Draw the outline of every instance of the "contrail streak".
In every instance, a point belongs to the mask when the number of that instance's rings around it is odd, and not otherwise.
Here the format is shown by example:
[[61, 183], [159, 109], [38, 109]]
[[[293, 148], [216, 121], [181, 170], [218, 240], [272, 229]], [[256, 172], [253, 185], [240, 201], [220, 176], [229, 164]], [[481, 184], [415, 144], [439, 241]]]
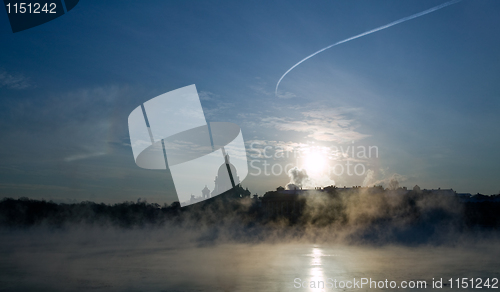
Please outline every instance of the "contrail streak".
[[346, 39], [333, 44], [326, 47], [308, 56], [300, 61], [294, 65], [283, 74], [276, 85], [275, 94], [277, 97], [278, 88], [280, 83], [285, 76], [292, 70], [299, 65], [305, 61], [322, 52], [333, 47], [338, 45], [373, 33], [390, 27], [412, 19], [419, 17], [438, 10], [444, 8], [448, 6], [463, 1], [461, 0], [453, 0], [434, 7], [413, 15], [405, 17], [396, 21], [390, 23], [368, 31]]

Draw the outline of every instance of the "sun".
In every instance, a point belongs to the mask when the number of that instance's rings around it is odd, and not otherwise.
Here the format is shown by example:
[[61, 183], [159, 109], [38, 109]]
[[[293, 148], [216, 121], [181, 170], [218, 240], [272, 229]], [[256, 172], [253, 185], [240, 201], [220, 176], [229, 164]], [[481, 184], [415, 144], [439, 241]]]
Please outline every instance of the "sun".
[[311, 176], [316, 176], [322, 174], [325, 170], [328, 163], [328, 157], [322, 153], [318, 151], [313, 151], [309, 150], [311, 151], [307, 151], [302, 159], [303, 169], [305, 169], [308, 175]]

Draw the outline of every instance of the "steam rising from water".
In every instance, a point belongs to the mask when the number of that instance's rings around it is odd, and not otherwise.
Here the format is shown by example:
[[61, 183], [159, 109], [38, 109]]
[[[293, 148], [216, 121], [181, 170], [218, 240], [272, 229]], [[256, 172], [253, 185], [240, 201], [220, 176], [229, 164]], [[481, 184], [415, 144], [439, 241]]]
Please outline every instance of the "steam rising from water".
[[286, 185], [285, 189], [290, 190], [300, 189], [304, 186], [305, 188], [309, 181], [309, 177], [305, 169], [300, 169], [296, 167], [294, 167], [288, 171], [288, 174], [290, 178], [290, 182]]
[[[90, 290], [121, 291], [293, 291], [293, 280], [298, 277], [308, 281], [311, 276], [344, 279], [355, 277], [370, 277], [378, 279], [411, 280], [438, 277], [494, 277], [500, 266], [498, 231], [469, 229], [463, 217], [463, 205], [451, 196], [396, 195], [390, 192], [374, 194], [365, 189], [357, 189], [337, 195], [330, 195], [320, 192], [308, 194], [303, 216], [294, 224], [283, 218], [275, 220], [265, 217], [251, 200], [218, 200], [209, 204], [194, 204], [179, 215], [159, 223], [141, 224], [146, 219], [134, 214], [132, 224], [125, 229], [106, 216], [94, 217], [91, 206], [73, 216], [78, 217], [57, 228], [48, 220], [43, 220], [28, 228], [0, 228], [0, 286], [9, 291], [86, 291]], [[129, 212], [141, 204], [131, 204]]]

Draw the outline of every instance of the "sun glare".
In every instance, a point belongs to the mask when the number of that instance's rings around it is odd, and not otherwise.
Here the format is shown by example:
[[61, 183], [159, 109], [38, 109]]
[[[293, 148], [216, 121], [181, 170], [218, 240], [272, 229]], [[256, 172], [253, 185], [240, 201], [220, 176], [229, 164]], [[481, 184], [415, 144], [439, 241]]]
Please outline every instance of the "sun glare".
[[308, 172], [306, 173], [310, 176], [314, 176], [322, 173], [325, 171], [328, 161], [328, 160], [327, 156], [322, 153], [318, 151], [308, 151], [303, 158], [303, 168]]

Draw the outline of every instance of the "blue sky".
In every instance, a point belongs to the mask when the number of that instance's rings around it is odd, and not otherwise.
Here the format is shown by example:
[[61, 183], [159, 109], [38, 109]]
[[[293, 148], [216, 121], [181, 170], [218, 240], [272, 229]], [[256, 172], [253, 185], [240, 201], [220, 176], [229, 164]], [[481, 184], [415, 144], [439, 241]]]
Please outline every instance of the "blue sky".
[[[492, 194], [499, 192], [500, 156], [499, 150], [500, 68], [500, 1], [465, 1], [325, 51], [297, 67], [281, 82], [279, 98], [274, 95], [274, 88], [281, 75], [302, 58], [330, 44], [440, 4], [445, 1], [208, 1], [204, 2], [170, 1], [83, 1], [67, 14], [40, 26], [14, 34], [10, 30], [6, 13], [0, 12], [0, 147], [0, 191], [2, 196], [114, 202], [144, 198], [152, 202], [171, 202], [176, 199], [168, 173], [141, 169], [135, 165], [129, 143], [126, 118], [135, 107], [160, 94], [196, 83], [207, 120], [238, 123], [249, 150], [251, 143], [274, 150], [280, 147], [301, 151], [324, 149], [320, 158], [363, 163], [367, 172], [361, 176], [322, 175], [309, 183], [318, 184], [334, 183], [339, 186], [385, 184], [393, 177], [409, 188], [416, 184], [424, 188], [452, 188], [460, 192]], [[242, 185], [259, 194], [291, 181], [284, 172], [279, 175], [249, 175]], [[349, 155], [340, 155], [333, 148], [364, 145], [378, 147], [378, 158], [359, 161]], [[296, 163], [295, 159], [270, 158], [258, 160], [281, 164]]]

